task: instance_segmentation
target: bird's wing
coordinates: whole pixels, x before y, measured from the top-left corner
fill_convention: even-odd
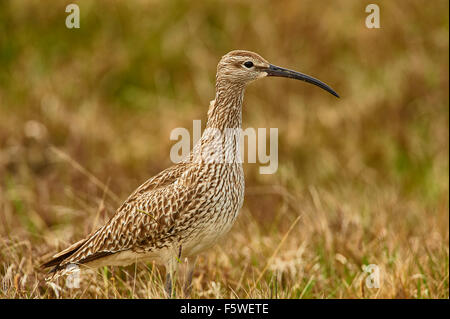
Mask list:
[[[162,187],[166,186],[176,181],[182,174],[182,173],[186,171],[187,167],[186,163],[179,163],[172,166],[162,171],[156,175],[152,177],[145,182],[134,191],[125,202],[124,205],[132,198],[137,196],[140,194]]]
[[[86,239],[80,247],[56,266],[54,270],[59,270],[69,264],[83,264],[108,255],[127,250],[138,252],[144,252],[169,247],[172,242],[179,240],[185,235],[184,231],[193,222],[192,213],[199,210],[205,203],[203,194],[209,187],[199,178],[200,174],[196,173],[196,170],[188,170],[176,178],[177,172],[173,171],[168,175],[155,180],[150,179],[134,192],[117,211],[115,215],[103,226]]]

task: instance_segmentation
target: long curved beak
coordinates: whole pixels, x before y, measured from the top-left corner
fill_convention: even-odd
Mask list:
[[[315,85],[325,90],[339,99],[339,95],[329,86],[321,81],[310,76],[299,72],[283,68],[270,64],[268,68],[264,68],[263,71],[266,72],[268,76],[284,77],[289,78],[295,79],[307,82]]]

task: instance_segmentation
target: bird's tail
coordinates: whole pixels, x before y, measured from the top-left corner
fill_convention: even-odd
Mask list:
[[[39,266],[43,269],[44,269],[52,267],[54,268],[50,269],[49,273],[53,274],[65,267],[60,265],[69,257],[79,250],[86,241],[86,239],[81,239],[83,240],[78,241],[62,251],[54,255],[47,260],[46,260]],[[47,278],[51,278],[54,276],[51,276]]]

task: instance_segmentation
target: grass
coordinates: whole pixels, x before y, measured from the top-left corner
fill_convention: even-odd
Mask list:
[[[315,1],[207,1],[195,4],[189,1],[80,1],[81,29],[65,29],[65,1],[43,6],[40,1],[0,1],[0,298],[164,298],[164,268],[142,263],[125,267],[107,267],[82,275],[79,289],[66,289],[63,277],[52,287],[43,283],[44,274],[36,268],[41,255],[53,253],[82,238],[111,217],[118,206],[142,182],[170,165],[170,131],[176,127],[192,128],[192,119],[206,120],[207,107],[213,96],[215,68],[220,56],[233,49],[254,50],[273,63],[310,74],[330,84],[342,95],[339,101],[309,85],[281,79],[264,79],[247,88],[244,109],[244,127],[277,127],[279,131],[279,169],[274,175],[260,175],[258,164],[245,164],[246,198],[239,217],[228,237],[219,245],[201,255],[194,276],[192,298],[449,298],[449,106],[448,1],[397,1],[380,3],[381,30],[365,28],[365,5],[359,1],[340,1],[318,6]],[[376,264],[380,271],[380,288],[367,288],[363,266]]]

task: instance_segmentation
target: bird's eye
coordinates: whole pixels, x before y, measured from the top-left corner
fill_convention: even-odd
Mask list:
[[[253,62],[249,61],[246,61],[244,64],[244,65],[246,68],[250,68],[254,66]]]

